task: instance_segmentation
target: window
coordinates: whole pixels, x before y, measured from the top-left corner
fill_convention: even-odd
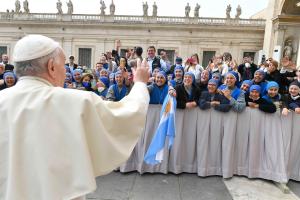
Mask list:
[[[85,67],[91,68],[91,63],[92,53],[92,49],[90,48],[79,48],[78,64],[81,66],[87,66]]]
[[[206,68],[210,60],[211,59],[215,56],[216,52],[217,51],[203,51],[203,54],[202,65],[205,69]]]
[[[169,61],[171,62],[171,66],[172,65],[174,64],[175,56],[175,50],[160,49],[158,49],[157,52],[158,55],[160,55],[161,50],[165,50]]]
[[[0,62],[2,62],[2,56],[3,54],[7,54],[7,46],[0,46]]]

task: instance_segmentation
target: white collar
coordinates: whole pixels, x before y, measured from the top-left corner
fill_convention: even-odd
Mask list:
[[[45,79],[39,77],[33,76],[23,76],[19,78],[17,83],[18,85],[18,82],[26,81],[30,80],[28,81],[32,80],[30,81],[36,81],[41,82],[49,86],[53,86],[50,82]]]
[[[256,99],[254,99],[249,96],[249,98],[253,100],[254,101],[256,101],[260,99],[260,97],[259,97]]]
[[[149,61],[153,61],[155,59],[155,55],[153,58],[148,57],[147,60]]]
[[[297,96],[294,96],[290,95],[293,100],[298,100],[296,99],[300,98],[300,97],[299,93]]]

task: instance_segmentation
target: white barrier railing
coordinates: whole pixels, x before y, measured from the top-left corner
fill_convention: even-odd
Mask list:
[[[159,123],[161,106],[157,105],[149,105],[146,123],[144,132],[127,162],[120,167],[121,172],[137,171],[141,173],[196,173],[200,176],[207,176],[218,175],[227,178],[237,175],[246,176],[250,178],[260,178],[272,180],[278,182],[286,183],[290,179],[300,181],[299,163],[300,123],[300,115],[291,112],[288,116],[282,116],[280,112],[272,114],[264,113],[256,109],[246,108],[243,112],[239,113],[231,111],[227,113],[219,112],[213,109],[201,110],[198,108],[181,110],[180,108],[176,110],[175,124],[176,134],[173,146],[169,150],[167,142],[163,151],[163,159],[162,163],[155,165],[149,165],[144,162],[144,156],[147,151]]]

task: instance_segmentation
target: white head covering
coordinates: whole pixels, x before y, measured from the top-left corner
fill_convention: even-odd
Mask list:
[[[59,48],[59,43],[54,41],[54,40],[45,36],[41,35],[27,35],[17,42],[14,48],[13,59],[14,62],[19,62],[31,60],[39,58],[48,55],[54,51],[58,46]]]

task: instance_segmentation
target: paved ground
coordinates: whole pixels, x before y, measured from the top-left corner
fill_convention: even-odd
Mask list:
[[[225,180],[220,177],[213,177],[201,178],[194,174],[186,174],[176,175],[170,174],[166,175],[160,174],[147,174],[141,175],[137,173],[132,173],[122,174],[118,172],[112,172],[111,174],[98,178],[97,181],[98,189],[93,193],[88,195],[87,199],[104,200],[232,200],[300,200],[300,182],[290,182],[288,185],[292,192],[288,194],[284,194],[271,182],[258,179],[250,180],[243,177],[233,177],[235,178]]]
[[[288,186],[292,191],[294,193],[299,197],[300,197],[300,182],[292,181],[291,180],[288,184]]]

